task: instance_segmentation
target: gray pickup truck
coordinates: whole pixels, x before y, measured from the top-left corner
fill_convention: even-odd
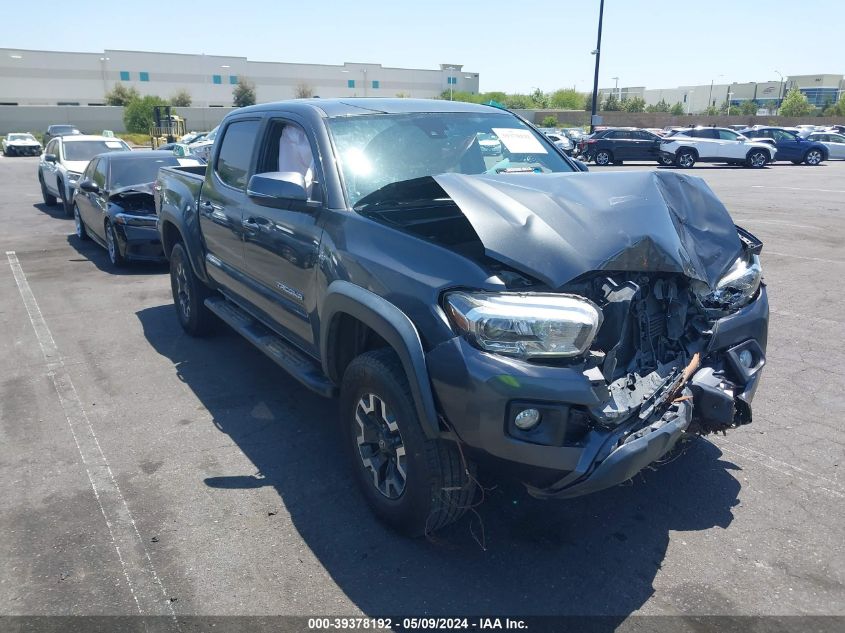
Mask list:
[[[509,465],[533,495],[543,498],[571,498],[622,483],[669,451],[683,438],[748,424],[765,357],[769,307],[759,257],[762,243],[733,223],[726,209],[701,179],[671,172],[588,173],[522,118],[491,106],[405,99],[300,100],[236,109],[223,120],[207,167],[161,168],[156,186],[156,205],[179,323],[191,335],[206,334],[215,315],[244,336],[309,389],[329,398],[339,393],[342,440],[364,496],[379,517],[409,535],[433,531],[459,518],[478,493],[474,465],[484,458]],[[501,151],[483,152],[478,139],[499,138]]]

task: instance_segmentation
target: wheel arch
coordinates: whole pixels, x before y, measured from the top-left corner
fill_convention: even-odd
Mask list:
[[[699,152],[695,147],[683,145],[678,148],[676,152],[676,156],[682,152],[687,151],[691,152],[694,156],[697,161],[699,158]]]
[[[352,352],[359,353],[387,345],[394,350],[399,358],[409,383],[418,417],[426,436],[433,439],[440,435],[437,412],[428,374],[423,347],[418,331],[409,318],[396,306],[378,295],[344,280],[336,280],[330,284],[324,301],[320,319],[321,323],[320,344],[323,372],[338,384],[342,379],[342,371],[354,357]],[[348,336],[351,328],[360,328],[364,326],[362,346],[349,345]]]
[[[197,277],[208,285],[210,281],[205,268],[203,250],[201,243],[194,244],[187,238],[185,230],[175,221],[173,214],[165,214],[159,221],[159,232],[165,257],[169,259],[171,251],[177,243],[181,243],[186,251],[190,263]]]

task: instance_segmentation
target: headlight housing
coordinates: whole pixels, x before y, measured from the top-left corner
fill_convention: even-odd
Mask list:
[[[710,290],[705,284],[696,284],[694,288],[701,304],[709,313],[717,315],[735,311],[746,305],[755,297],[762,280],[762,270],[758,255],[754,254],[747,258],[739,257],[732,267],[719,281],[715,290]]]
[[[601,324],[602,314],[599,308],[584,298],[571,295],[547,294],[474,293],[457,291],[445,295],[445,305],[455,327],[474,344],[483,350],[523,359],[540,358],[566,358],[581,355],[589,348]]]
[[[68,171],[67,174],[68,180],[72,182],[75,182],[80,179],[80,178],[82,174],[80,173]]]

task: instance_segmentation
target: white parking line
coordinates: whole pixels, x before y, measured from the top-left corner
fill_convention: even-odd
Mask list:
[[[815,192],[838,193],[845,193],[845,190],[832,190],[826,189],[808,188],[792,187],[776,186],[756,185],[752,185],[752,188],[778,189],[785,190],[800,191]]]
[[[51,332],[43,316],[15,252],[6,251],[7,258],[44,358],[46,366],[84,466],[95,497],[104,518],[131,594],[141,615],[170,615],[175,620],[175,614],[164,587],[156,573],[134,519],[122,494],[58,349]]]
[[[796,255],[790,254],[774,251],[769,250],[765,250],[765,255],[774,255],[779,256],[799,259],[811,261],[815,261],[824,263],[837,264],[845,264],[845,261],[841,260],[832,260],[828,259]]]

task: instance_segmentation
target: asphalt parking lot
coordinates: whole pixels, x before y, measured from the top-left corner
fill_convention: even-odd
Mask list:
[[[371,515],[350,478],[337,437],[336,404],[308,393],[244,340],[223,327],[207,341],[185,337],[175,320],[166,267],[137,265],[115,273],[101,248],[75,238],[72,221],[42,203],[36,177],[37,158],[0,158],[0,379],[0,467],[3,504],[0,526],[0,614],[202,614],[206,615],[325,614],[559,614],[625,616],[632,614],[845,615],[845,357],[843,279],[845,275],[845,162],[828,162],[817,168],[779,164],[760,170],[701,165],[689,172],[706,179],[740,223],[764,241],[763,264],[771,303],[768,366],[754,403],[754,424],[726,435],[694,441],[667,463],[639,475],[628,485],[571,501],[539,502],[510,481],[494,481],[486,503],[432,540],[407,540],[382,527]],[[645,164],[607,168],[615,171],[655,167]]]

